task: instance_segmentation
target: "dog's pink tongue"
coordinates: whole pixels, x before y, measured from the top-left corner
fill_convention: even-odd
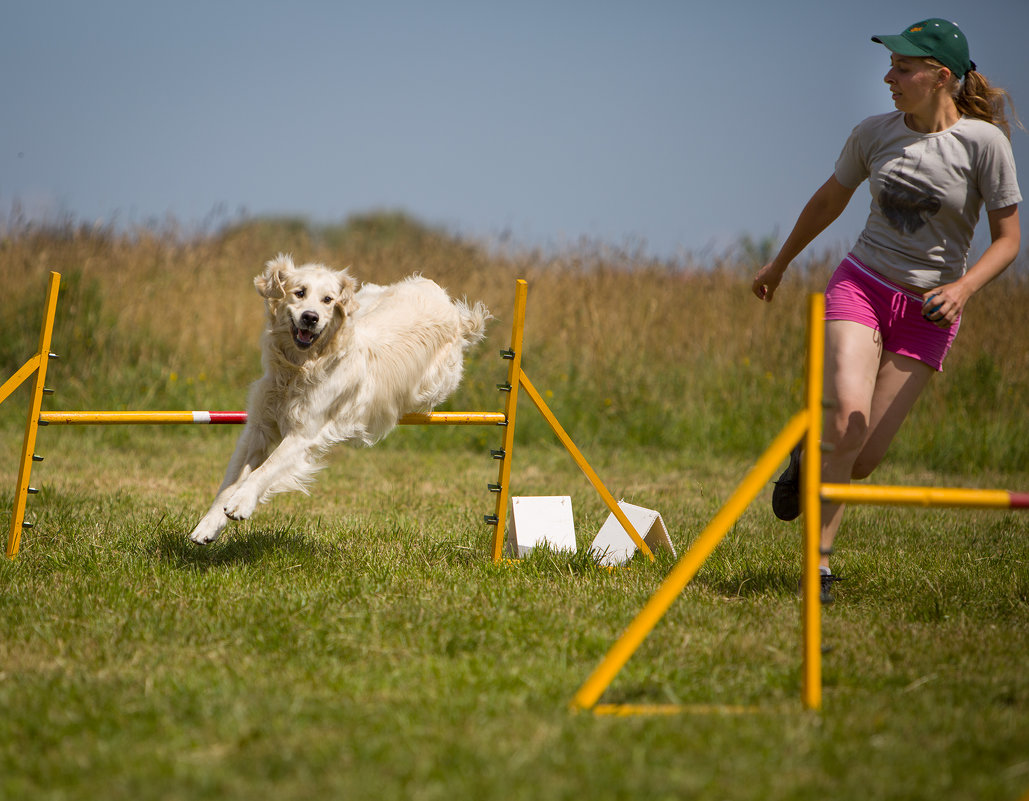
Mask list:
[[[298,330],[297,338],[301,341],[305,343],[309,343],[313,341],[313,336],[312,332],[302,330]]]

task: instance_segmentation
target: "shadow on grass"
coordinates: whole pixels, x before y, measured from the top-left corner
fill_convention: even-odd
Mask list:
[[[795,596],[798,590],[800,578],[799,572],[785,570],[777,566],[771,565],[765,567],[752,566],[744,571],[735,571],[731,576],[699,574],[694,580],[696,584],[724,597],[752,597],[764,595],[786,595]]]
[[[205,571],[214,568],[237,565],[250,565],[288,560],[294,565],[297,561],[322,560],[339,556],[332,545],[296,531],[291,521],[272,529],[240,529],[227,533],[216,543],[209,545],[197,545],[179,532],[162,531],[157,534],[155,545],[159,559],[181,569]]]

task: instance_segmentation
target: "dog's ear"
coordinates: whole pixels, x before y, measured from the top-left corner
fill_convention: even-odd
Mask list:
[[[337,302],[337,306],[344,317],[350,316],[356,312],[359,306],[355,296],[357,291],[357,282],[349,273],[346,268],[336,272],[340,287],[339,298]]]
[[[254,284],[259,294],[267,300],[279,300],[285,297],[284,284],[289,273],[296,270],[291,255],[280,253],[276,258],[267,262],[263,273],[254,278]]]

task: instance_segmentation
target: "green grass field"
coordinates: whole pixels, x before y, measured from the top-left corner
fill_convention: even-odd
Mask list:
[[[213,496],[238,431],[230,427],[47,428],[40,431],[30,519],[16,560],[0,560],[0,797],[14,799],[455,799],[1020,799],[1029,782],[1029,514],[1003,511],[852,508],[843,524],[834,569],[846,578],[824,616],[824,709],[805,712],[800,701],[800,525],[777,522],[761,494],[608,688],[602,702],[693,705],[698,711],[670,716],[615,718],[569,711],[568,701],[675,564],[669,554],[609,573],[580,555],[538,551],[521,563],[491,563],[489,514],[500,434],[490,429],[399,429],[376,449],[338,449],[308,496],[280,496],[208,549],[184,539]],[[64,276],[49,384],[58,389],[48,408],[242,408],[247,383],[256,377],[261,305],[248,280],[278,250],[354,267],[358,276],[379,282],[418,268],[469,298],[484,298],[498,316],[450,407],[498,410],[515,276],[530,280],[525,368],[614,496],[660,511],[681,556],[801,401],[804,296],[825,281],[826,263],[805,264],[773,308],[747,304],[743,264],[651,264],[604,252],[496,257],[400,218],[383,216],[321,230],[298,224],[266,223],[187,241],[167,233],[120,237],[104,231],[21,231],[0,242],[0,272],[11,295],[0,342],[4,379],[34,352],[47,269]],[[1025,268],[1010,271],[974,301],[947,370],[921,401],[876,481],[1029,490],[1029,347],[1014,331],[1029,298]],[[513,462],[513,495],[571,494],[580,549],[588,545],[608,511],[524,398]],[[0,408],[0,500],[11,505],[27,397],[21,389]]]

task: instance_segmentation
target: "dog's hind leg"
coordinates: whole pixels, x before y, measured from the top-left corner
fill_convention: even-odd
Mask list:
[[[208,544],[216,541],[229,521],[225,511],[225,504],[239,486],[266,458],[269,444],[265,436],[247,426],[241,435],[227,469],[222,483],[210,508],[189,536],[192,541],[201,544]]]

